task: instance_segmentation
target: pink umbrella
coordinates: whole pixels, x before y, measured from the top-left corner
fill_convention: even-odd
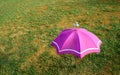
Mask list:
[[[57,50],[58,54],[73,54],[79,57],[79,58],[83,58],[85,55],[96,52],[97,53],[101,52],[100,51],[100,46],[102,43],[102,41],[94,34],[83,28],[73,28],[71,29],[66,29],[62,31],[56,39],[52,42],[52,46],[54,46]]]

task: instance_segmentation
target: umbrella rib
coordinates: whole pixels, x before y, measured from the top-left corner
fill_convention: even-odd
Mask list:
[[[86,49],[81,52],[79,52],[73,49],[66,49],[60,50],[59,45],[58,46],[57,42],[53,41],[53,42],[57,47],[59,52],[70,51],[77,52],[75,53],[82,54],[87,51],[95,49],[94,50],[100,49],[99,48],[99,46],[101,43],[100,39],[97,43],[97,48],[90,48]]]

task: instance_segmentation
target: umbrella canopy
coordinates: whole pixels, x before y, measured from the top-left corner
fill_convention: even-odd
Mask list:
[[[81,58],[82,58],[86,55],[94,52],[99,53],[100,51],[100,46],[102,43],[102,42],[96,35],[91,32],[90,32],[87,30],[83,28],[74,28],[70,29],[66,29],[62,31],[56,39],[52,42],[52,46],[54,46],[57,50],[58,54],[73,54]]]

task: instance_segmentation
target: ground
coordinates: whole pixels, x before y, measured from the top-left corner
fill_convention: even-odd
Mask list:
[[[17,0],[0,0],[0,75],[58,75],[102,75],[119,75],[120,73],[119,68],[120,70],[120,62],[119,57],[120,59],[120,25],[120,1],[118,0],[99,0],[101,1],[95,0],[23,0],[25,1]],[[75,27],[73,25],[75,21],[78,21],[80,25],[79,28],[82,27],[87,29],[95,34],[101,39],[103,43],[101,46],[101,50],[100,54],[97,54],[93,53],[86,56],[82,59],[75,57],[77,56],[66,54],[62,55],[58,55],[55,48],[50,45],[51,43],[63,29]]]

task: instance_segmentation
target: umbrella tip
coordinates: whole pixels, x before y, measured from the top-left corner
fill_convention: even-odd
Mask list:
[[[75,20],[74,26],[77,27],[79,26],[78,22],[76,21]]]

